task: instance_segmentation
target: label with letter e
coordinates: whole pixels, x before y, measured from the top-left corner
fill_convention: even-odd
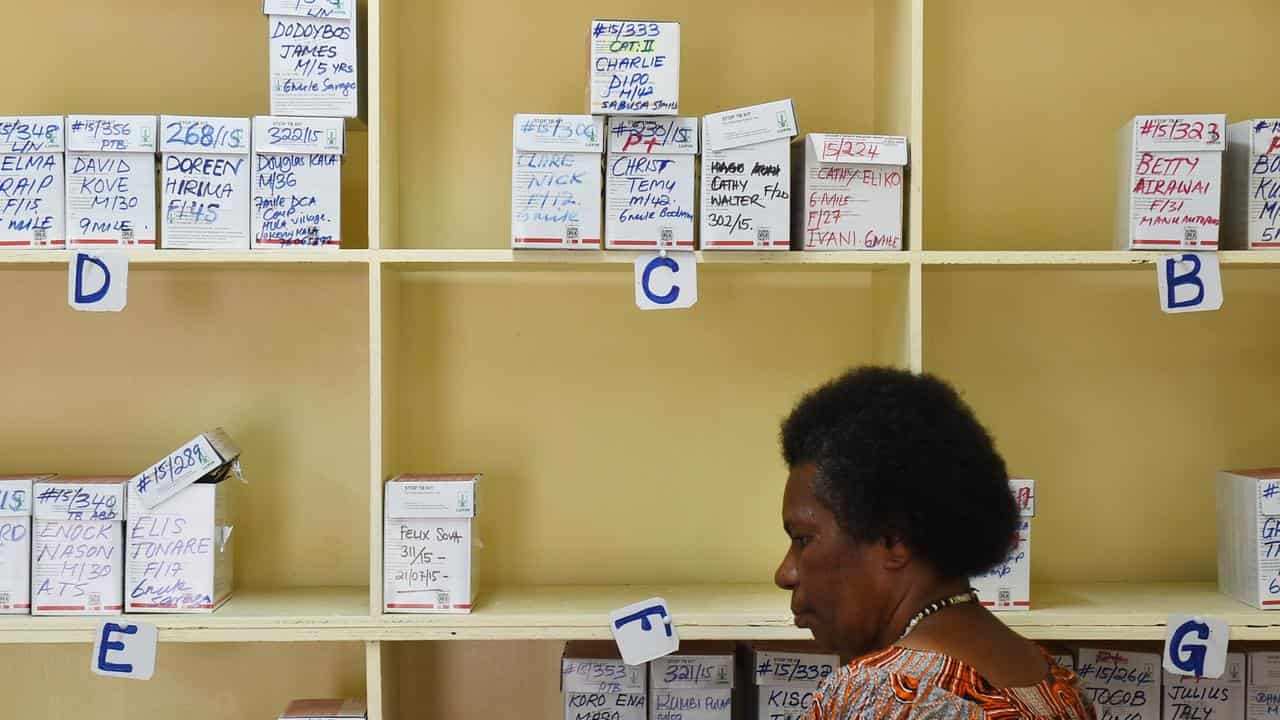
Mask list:
[[[72,255],[69,267],[68,303],[74,310],[94,312],[120,312],[127,303],[128,269],[128,254],[121,252],[77,252]]]
[[[1187,254],[1160,257],[1156,264],[1161,307],[1165,313],[1179,313],[1220,310],[1223,303],[1223,290],[1218,255],[1211,253],[1185,253]]]
[[[91,671],[97,675],[148,681],[154,673],[158,636],[156,626],[117,618],[103,621],[98,627],[95,637],[91,659]]]
[[[635,302],[641,310],[659,310],[689,308],[697,302],[697,267],[696,254],[692,252],[671,252],[664,255],[650,253],[639,256],[635,261]]]
[[[1225,670],[1229,635],[1229,626],[1225,621],[1193,615],[1170,615],[1167,622],[1167,632],[1162,664],[1165,670],[1172,674],[1214,679],[1221,677]]]

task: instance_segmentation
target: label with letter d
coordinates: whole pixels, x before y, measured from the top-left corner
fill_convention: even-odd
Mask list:
[[[1223,621],[1199,616],[1183,615],[1170,615],[1167,622],[1167,634],[1162,663],[1165,670],[1174,674],[1214,679],[1220,677],[1225,670],[1230,625]]]
[[[156,626],[119,619],[102,621],[96,632],[91,659],[91,671],[101,676],[145,680],[149,680],[154,673],[158,634]]]
[[[122,252],[77,252],[72,255],[69,267],[68,303],[74,310],[97,312],[120,312],[127,303],[128,270],[129,260],[128,255]]]

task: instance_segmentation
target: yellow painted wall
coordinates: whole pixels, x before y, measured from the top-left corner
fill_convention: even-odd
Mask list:
[[[1224,0],[1207,4],[1193,0],[1169,0],[1158,4],[1104,0],[1069,2],[1027,2],[1023,0],[945,0],[925,3],[925,138],[930,149],[924,185],[926,246],[933,250],[996,249],[1111,249],[1117,132],[1133,115],[1157,113],[1227,113],[1232,120],[1274,116],[1280,107],[1280,86],[1262,81],[1280,17],[1280,3],[1264,0]]]
[[[624,8],[577,0],[552,3],[526,3],[497,0],[403,2],[400,23],[400,165],[401,247],[509,247],[512,115],[520,112],[585,113],[589,21],[621,12]],[[802,131],[870,132],[875,120],[873,0],[805,2],[802,7],[759,0],[726,3],[644,0],[626,5],[626,16],[681,22],[681,109],[683,115],[698,115],[792,96]]]
[[[360,643],[230,643],[226,644],[163,644],[158,648],[156,674],[147,682],[98,677],[89,672],[92,645],[0,645],[0,667],[4,667],[4,717],[25,720],[105,720],[182,718],[186,720],[257,720],[277,717],[291,699],[307,697],[364,697],[364,646]]]
[[[129,304],[123,313],[77,313],[68,308],[66,270],[9,270],[0,273],[6,301],[0,304],[0,323],[9,339],[0,355],[5,412],[0,415],[0,457],[8,471],[133,474],[199,432],[222,424],[241,446],[248,486],[238,488],[236,577],[240,587],[366,584],[368,561],[368,390],[367,275],[363,270],[298,272],[141,269],[135,265],[129,281]]]
[[[1125,270],[1085,271],[933,271],[925,273],[925,366],[957,384],[993,432],[1012,472],[1037,479],[1037,515],[1033,524],[1033,579],[1038,582],[1161,581],[1215,580],[1214,475],[1222,469],[1274,466],[1280,420],[1274,408],[1280,385],[1276,372],[1280,337],[1272,331],[1280,295],[1272,270],[1227,269],[1225,303],[1221,312],[1166,317],[1159,309],[1153,269],[1146,267]]]

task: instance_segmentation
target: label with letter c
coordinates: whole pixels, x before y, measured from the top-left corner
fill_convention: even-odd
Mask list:
[[[635,261],[635,302],[641,310],[659,310],[689,308],[697,302],[697,265],[696,254],[692,252],[669,252],[664,255],[650,253],[639,256]]]

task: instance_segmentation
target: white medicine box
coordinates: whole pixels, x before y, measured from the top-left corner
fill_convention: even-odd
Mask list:
[[[711,643],[684,643],[678,652],[650,662],[649,708],[651,720],[729,720],[733,717],[734,655],[732,645]]]
[[[616,644],[608,642],[572,641],[565,644],[561,667],[561,690],[563,694],[565,720],[647,720],[646,694],[649,665],[629,666],[619,658]]]
[[[35,117],[0,117],[0,248],[61,248],[65,246],[65,142],[64,119],[61,115]]]
[[[512,247],[518,249],[599,249],[601,240],[602,188],[601,154],[604,148],[604,118],[584,115],[543,115],[519,114],[514,117],[512,177]]]
[[[589,113],[599,115],[676,115],[679,110],[680,49],[680,23],[633,20],[592,20],[590,36]]]
[[[1116,245],[1117,249],[1196,250],[1214,250],[1218,248],[1221,219],[1222,163],[1227,131],[1224,114],[1204,114],[1200,115],[1149,115],[1136,117],[1120,130],[1118,166],[1120,179],[1117,184]]]
[[[152,507],[144,506],[132,482],[128,488],[126,534],[125,593],[126,613],[211,613],[231,598],[233,577],[232,494],[235,485],[227,472],[218,472],[205,479],[189,485]]]
[[[1245,654],[1237,652],[1228,652],[1222,677],[1214,679],[1175,674],[1164,671],[1162,684],[1163,688],[1163,720],[1244,720],[1246,705],[1246,669]]]
[[[367,718],[367,707],[364,701],[352,699],[301,699],[291,701],[284,711],[278,716],[278,720],[358,720]]]
[[[705,116],[703,120],[703,154],[701,188],[701,247],[705,250],[761,250],[784,251],[791,248],[791,160],[790,141],[797,133],[793,104],[789,99]]]
[[[1280,609],[1280,468],[1263,469],[1231,471],[1219,473],[1216,486],[1218,541],[1218,590],[1258,609]]]
[[[1019,515],[1016,543],[1005,560],[985,573],[971,578],[971,584],[978,592],[982,605],[993,610],[1026,610],[1030,608],[1031,521],[1035,513],[1035,480],[1017,478],[1010,480],[1011,489],[1018,507]]]
[[[796,143],[794,154],[801,171],[795,174],[797,197],[794,207],[792,242],[795,250],[900,250],[904,248],[902,227],[905,168],[908,162],[906,137],[812,133]]]
[[[690,250],[694,249],[695,204],[695,158],[699,147],[697,118],[651,117],[613,117],[608,120],[608,153],[605,165],[605,247],[609,249],[651,249],[661,247]]]
[[[157,116],[112,116],[72,115],[67,117],[66,192],[66,230],[69,247],[102,246],[131,246],[156,247],[156,186]]]
[[[823,681],[841,667],[838,656],[786,645],[763,644],[749,646],[746,652],[742,653],[739,682],[745,691],[749,717],[777,720],[803,720],[812,706],[814,695]]]
[[[264,11],[269,20],[270,111],[272,115],[316,117],[357,117],[360,113],[360,100],[358,70],[358,17],[356,0],[264,0]]]
[[[1248,720],[1268,720],[1280,715],[1280,652],[1272,651],[1249,651],[1247,655],[1248,674],[1247,685],[1246,716]]]
[[[88,615],[119,614],[123,609],[123,527],[125,515],[125,487],[129,477],[54,477],[37,480],[34,484],[32,563],[32,612],[36,615]]]
[[[1076,671],[1081,691],[1086,701],[1093,705],[1097,712],[1097,720],[1159,720],[1161,716],[1161,656],[1157,653],[1148,653],[1096,648],[1079,648]]]
[[[1233,123],[1227,129],[1226,165],[1224,175],[1223,247],[1227,249],[1257,249],[1280,248],[1280,119],[1257,119]]]
[[[30,599],[31,583],[30,569],[32,556],[31,550],[33,492],[33,482],[53,477],[50,475],[0,475],[0,614],[29,614],[31,609]]]
[[[223,249],[246,250],[250,249],[250,221],[251,131],[249,118],[160,116],[161,181],[161,238],[163,247],[171,249]]]
[[[461,475],[401,475],[387,481],[385,493],[384,549],[384,611],[390,613],[470,613],[477,593],[474,551],[479,542],[476,534],[477,492],[481,474]]]
[[[309,248],[339,249],[341,245],[341,163],[345,148],[344,121],[339,118],[277,117],[259,116],[253,119],[252,233],[254,249]]]

